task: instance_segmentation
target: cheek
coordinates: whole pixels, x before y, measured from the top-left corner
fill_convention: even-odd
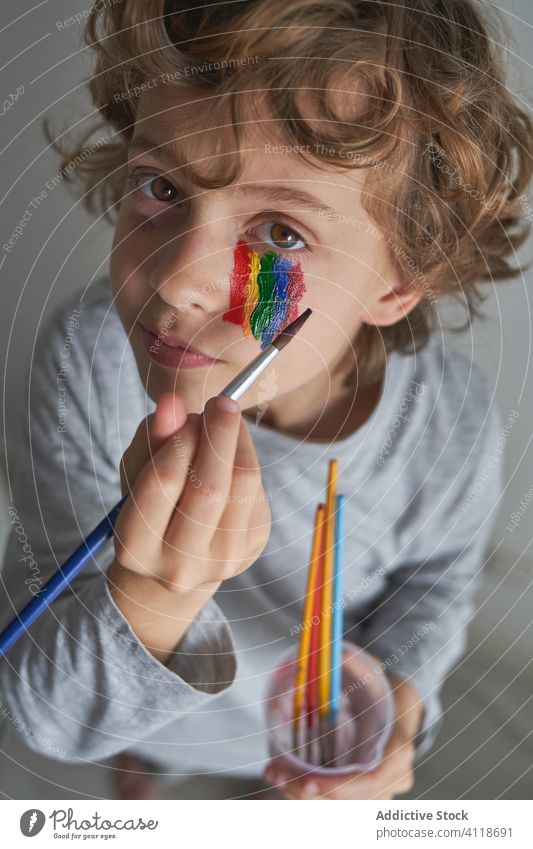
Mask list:
[[[312,308],[319,320],[315,320],[313,324],[316,335],[330,352],[348,344],[360,328],[362,318],[365,312],[369,295],[375,288],[375,279],[372,273],[358,262],[356,258],[343,257],[333,254],[313,266],[313,275],[309,274],[307,279],[308,293],[305,305]]]
[[[130,209],[125,201],[123,202],[120,209],[114,233],[111,260],[111,265],[116,276],[121,275],[125,277],[137,269],[144,259],[151,252],[150,243],[152,224]]]
[[[262,350],[289,324],[298,317],[298,306],[306,290],[303,272],[299,263],[295,263],[270,251],[260,256],[254,249],[249,248],[244,241],[239,241],[234,252],[234,265],[230,280],[230,301],[228,310],[223,315],[223,320],[242,326],[244,336],[251,336],[259,340]]]
[[[146,265],[143,265],[143,259],[149,252],[146,242],[147,237],[141,229],[136,229],[138,223],[131,214],[126,214],[120,211],[114,233],[109,266],[111,287],[120,312],[129,304],[133,304],[137,302],[136,291],[141,285],[142,278],[146,273]]]

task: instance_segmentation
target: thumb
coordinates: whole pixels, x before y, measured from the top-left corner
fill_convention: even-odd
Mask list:
[[[156,410],[148,417],[149,423],[148,428],[152,453],[155,453],[158,449],[170,436],[183,427],[187,419],[187,412],[183,401],[180,396],[169,392],[162,395],[157,403]]]
[[[166,440],[176,432],[181,429],[187,420],[187,412],[183,401],[180,396],[173,393],[164,393],[157,402],[156,410],[140,422],[132,441],[122,457],[120,468],[121,486],[123,495],[132,488],[140,471]]]

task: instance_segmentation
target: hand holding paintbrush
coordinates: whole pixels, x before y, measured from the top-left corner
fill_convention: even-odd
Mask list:
[[[153,424],[164,435],[159,446],[154,433],[147,437],[145,428],[141,427],[123,459],[131,494],[115,522],[115,558],[107,572],[111,596],[141,641],[156,659],[165,664],[198,613],[224,580],[234,576],[253,564],[267,543],[270,532],[270,508],[263,487],[260,467],[248,429],[237,409],[218,407],[230,399],[217,397],[209,400],[202,415],[190,415],[177,433],[173,433],[172,406],[177,404],[172,396],[167,396],[167,410],[157,410]],[[170,435],[165,439],[164,424],[170,424]]]
[[[202,421],[203,439],[198,439],[201,416],[193,416],[173,421],[170,429],[156,416],[149,449],[150,462],[143,468],[133,462],[128,474],[137,478],[132,499],[128,491],[80,545],[57,572],[0,635],[0,659],[88,564],[117,529],[116,543],[117,557],[109,572],[110,582],[118,581],[127,571],[126,592],[115,597],[140,638],[158,659],[164,660],[183,634],[216,585],[228,577],[228,563],[234,574],[254,561],[265,542],[250,533],[247,543],[249,549],[236,558],[235,551],[228,553],[228,537],[242,539],[252,520],[251,514],[242,518],[248,501],[235,499],[226,506],[233,482],[233,470],[240,457],[244,467],[256,455],[248,433],[227,399],[238,400],[291,340],[312,313],[309,308],[294,321],[208,404]],[[172,622],[171,632],[162,640],[155,640],[141,587],[132,603],[133,577],[151,581],[146,587],[153,589],[154,579],[160,584],[156,606],[160,612],[163,606]],[[186,474],[192,458],[197,465],[198,478],[207,482],[212,491],[199,494]],[[177,617],[175,593],[185,595],[187,600]],[[170,438],[179,425],[179,445],[173,444]],[[211,572],[202,571],[206,559],[212,563]],[[258,468],[254,488],[261,488]],[[164,443],[153,453],[154,441]],[[142,428],[136,442],[143,441]],[[146,631],[148,639],[143,639],[140,630]],[[218,529],[218,546],[213,540]],[[240,510],[238,519],[234,514],[236,507]],[[213,558],[213,547],[220,553]],[[150,543],[146,544],[147,526]],[[165,619],[159,614],[157,623]],[[223,532],[233,529],[232,535]]]

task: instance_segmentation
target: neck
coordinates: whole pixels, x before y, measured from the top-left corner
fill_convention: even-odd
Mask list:
[[[323,440],[329,441],[346,436],[356,431],[370,416],[379,400],[383,383],[382,379],[367,387],[346,387],[342,386],[345,373],[332,374],[324,369],[317,377],[287,394],[276,397],[266,405],[248,408],[245,413],[253,422],[257,421],[257,415],[261,413],[261,424],[287,434],[318,441]]]

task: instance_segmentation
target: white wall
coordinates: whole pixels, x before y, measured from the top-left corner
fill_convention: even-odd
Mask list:
[[[24,85],[24,92],[0,120],[2,131],[0,181],[2,245],[33,200],[57,173],[57,157],[48,150],[40,126],[43,115],[56,114],[58,126],[83,122],[90,113],[89,101],[81,85],[89,63],[79,44],[79,25],[59,29],[56,23],[90,7],[88,0],[43,0],[33,8],[16,0],[3,0],[0,12],[0,55],[6,64],[2,78],[3,98]],[[93,223],[62,185],[50,192],[33,214],[12,251],[6,255],[0,248],[2,299],[0,314],[0,345],[3,356],[9,350],[6,373],[10,404],[6,415],[10,429],[25,415],[24,380],[30,359],[33,340],[44,310],[68,292],[89,282],[106,264],[112,233],[102,222]],[[522,279],[509,284],[498,284],[487,308],[488,320],[474,328],[474,332],[452,342],[474,358],[491,377],[497,400],[504,417],[513,409],[521,411],[507,442],[506,470],[508,486],[495,535],[496,542],[503,536],[505,545],[520,554],[530,545],[533,505],[512,534],[504,530],[511,513],[519,508],[521,496],[533,485],[533,454],[531,443],[533,400],[533,382],[531,378],[531,312],[529,300],[533,270]],[[499,5],[515,35],[518,47],[512,86],[516,92],[531,99],[533,81],[531,40],[533,19],[532,0],[507,0]],[[522,254],[531,257],[531,243]]]
[[[452,343],[479,364],[491,379],[496,400],[504,420],[514,409],[520,413],[505,444],[504,462],[507,485],[494,535],[495,544],[503,539],[502,545],[518,556],[533,558],[532,540],[533,502],[529,506],[513,532],[505,531],[512,513],[520,510],[520,503],[525,493],[533,487],[533,367],[532,344],[532,295],[533,267],[512,282],[489,284],[485,290],[492,295],[483,307],[488,319],[481,323],[474,324],[471,333],[451,337]],[[510,87],[530,113],[533,109],[533,3],[529,0],[506,0],[485,5],[497,7],[510,30],[514,43],[507,46],[510,72]],[[520,263],[531,262],[533,255],[531,236],[517,256]],[[533,187],[528,192],[530,205],[533,212]]]

